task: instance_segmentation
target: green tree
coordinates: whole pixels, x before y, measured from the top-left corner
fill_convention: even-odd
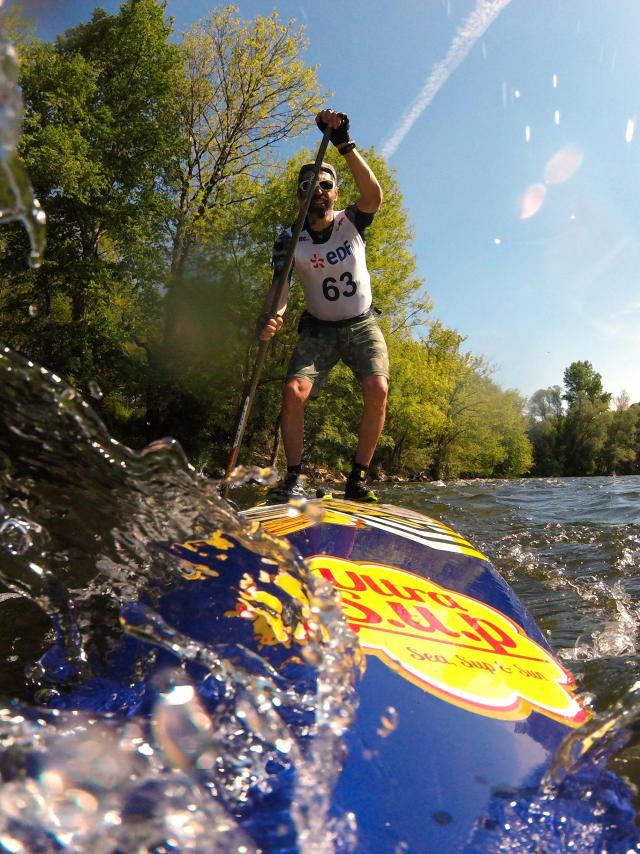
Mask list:
[[[432,363],[422,342],[414,338],[406,329],[388,335],[388,341],[391,369],[391,379],[387,419],[383,439],[377,458],[386,471],[408,474],[428,473],[432,467],[434,449],[431,440],[435,424],[440,418],[433,381]]]
[[[561,387],[557,385],[544,389],[540,389],[533,394],[528,403],[528,412],[529,422],[528,435],[533,447],[534,466],[533,470],[536,475],[544,477],[561,475],[564,471],[564,422],[565,414]]]
[[[503,391],[494,383],[483,364],[468,372],[458,396],[458,409],[454,423],[455,441],[448,447],[448,476],[481,477],[513,477],[522,475],[530,469],[532,462],[531,445],[525,434],[524,399],[514,390]]]
[[[635,403],[630,406],[630,410],[634,413],[635,419],[635,426],[633,430],[633,445],[635,452],[635,460],[629,465],[628,470],[624,473],[635,474],[640,473],[640,403]]]
[[[615,410],[609,413],[607,436],[602,452],[599,467],[603,474],[632,474],[638,455],[638,431],[640,424],[638,419],[640,412],[638,407],[631,407],[629,397],[626,392],[622,392],[615,401]]]
[[[144,351],[135,344],[159,314],[159,288],[164,278],[166,251],[165,221],[171,200],[165,169],[176,153],[179,140],[175,90],[181,73],[180,50],[168,40],[172,29],[164,16],[164,4],[151,0],[127,0],[115,16],[96,9],[90,21],[66,32],[53,43],[30,42],[22,49],[21,80],[26,111],[20,150],[49,221],[47,260],[38,271],[24,271],[24,240],[18,232],[6,241],[3,262],[5,277],[0,290],[1,330],[4,340],[35,357],[86,391],[92,379],[107,389],[106,408],[135,403],[146,362]]]
[[[460,451],[468,434],[470,419],[478,403],[478,396],[473,381],[478,372],[485,369],[482,360],[467,353],[459,352],[465,337],[437,321],[431,324],[428,335],[423,342],[429,365],[429,390],[435,405],[434,417],[429,425],[428,442],[432,449],[431,475],[437,480],[457,476],[460,472]]]
[[[226,205],[242,202],[248,189],[259,185],[237,180],[245,176],[262,177],[272,160],[274,148],[281,140],[294,138],[309,126],[311,117],[322,104],[315,68],[305,66],[302,55],[307,45],[302,29],[293,22],[281,24],[277,13],[243,22],[234,6],[215,9],[184,35],[182,46],[186,70],[186,81],[179,94],[180,116],[183,145],[176,167],[177,195],[171,225],[171,259],[165,315],[165,342],[179,343],[181,336],[180,293],[189,256],[202,227],[210,231],[211,219],[217,220],[217,209],[223,200]]]
[[[603,403],[608,405],[611,399],[611,394],[604,391],[602,384],[602,376],[596,372],[589,361],[578,361],[573,363],[565,370],[563,378],[565,387],[563,399],[567,401],[570,408],[583,396],[589,399],[593,404]]]
[[[568,409],[564,423],[565,474],[590,475],[597,472],[598,462],[606,440],[608,425],[608,409],[611,395],[603,390],[601,375],[594,370],[589,361],[579,361],[571,364],[564,372],[565,391],[563,398],[568,402]]]
[[[526,433],[525,399],[514,389],[503,390],[492,381],[487,382],[486,411],[486,421],[491,425],[493,434],[497,437],[497,447],[491,465],[491,476],[518,477],[531,471],[533,463],[532,445]]]

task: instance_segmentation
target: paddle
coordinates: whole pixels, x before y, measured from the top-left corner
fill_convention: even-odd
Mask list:
[[[276,315],[278,306],[293,263],[295,248],[303,226],[315,188],[320,170],[328,145],[332,131],[332,127],[327,127],[325,131],[316,156],[313,169],[313,181],[300,205],[297,217],[292,230],[292,234],[286,258],[277,280],[275,290],[269,310],[269,318],[273,319]],[[225,472],[225,480],[222,486],[222,496],[226,497],[229,487],[229,477],[235,466],[262,370],[270,341],[260,341],[257,357],[247,391],[244,397],[232,447]]]

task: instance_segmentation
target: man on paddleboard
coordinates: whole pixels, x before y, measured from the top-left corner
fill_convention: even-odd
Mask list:
[[[300,477],[303,448],[304,408],[310,396],[316,397],[330,370],[341,360],[352,370],[361,385],[364,406],[352,470],[347,479],[345,497],[352,500],[377,501],[377,496],[366,484],[368,470],[385,421],[389,371],[387,347],[373,308],[370,277],[366,264],[364,235],[382,201],[383,195],[377,179],[349,136],[349,120],[346,114],[327,109],[317,115],[316,122],[321,131],[332,128],[330,140],[343,157],[353,177],[359,193],[357,200],[343,210],[335,210],[338,193],[337,173],[332,164],[322,163],[306,220],[296,245],[293,266],[303,287],[306,306],[299,325],[299,338],[288,368],[284,389],[280,425],[287,466],[287,475],[276,491],[279,500],[306,496]],[[263,312],[258,323],[260,340],[267,341],[281,329],[290,286],[287,282],[275,319]],[[289,227],[276,240],[273,252],[274,281],[264,305],[270,306],[276,290],[277,277],[285,263],[292,231]],[[304,199],[314,176],[314,164],[306,164],[299,170],[298,197]]]

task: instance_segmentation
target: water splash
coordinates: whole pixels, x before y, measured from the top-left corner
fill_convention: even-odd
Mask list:
[[[32,267],[38,267],[42,262],[45,245],[46,216],[38,201],[34,196],[28,176],[17,154],[17,150],[22,114],[22,102],[18,85],[18,66],[15,48],[4,40],[0,28],[0,223],[16,220],[21,222],[27,231],[31,249],[28,261]]]
[[[181,850],[186,852],[231,851],[256,852],[255,844],[207,790],[187,775],[163,766],[152,747],[153,742],[142,722],[131,722],[124,729],[118,721],[92,718],[85,715],[41,712],[37,718],[19,714],[14,709],[4,708],[0,713],[4,766],[13,777],[0,788],[0,843],[5,851],[20,852],[59,850],[88,851],[104,854],[115,851]]]
[[[397,711],[393,706],[388,706],[381,716],[379,727],[377,729],[377,734],[382,738],[387,738],[397,729],[399,722],[399,715]]]
[[[354,816],[329,816],[332,791],[341,766],[341,738],[353,719],[359,662],[357,641],[345,623],[335,589],[312,575],[290,544],[264,534],[256,523],[244,521],[219,495],[217,484],[198,476],[175,441],[163,438],[136,454],[113,439],[82,397],[54,374],[5,348],[0,355],[0,579],[9,592],[3,600],[37,608],[49,630],[30,644],[35,663],[28,664],[21,692],[49,710],[13,703],[0,713],[0,755],[5,783],[0,787],[0,847],[6,851],[64,850],[260,851],[258,840],[264,838],[266,848],[298,846],[301,851],[327,852],[356,839]],[[255,590],[279,571],[295,579],[308,612],[305,628],[305,679],[296,679],[255,648],[238,643],[205,643],[173,626],[154,607],[165,593],[203,575],[175,553],[174,544],[214,533],[220,543],[228,536],[247,556],[245,575]],[[45,219],[16,153],[22,111],[15,50],[0,40],[0,221],[21,220],[30,236],[32,266],[40,265],[44,245]],[[108,658],[130,648],[136,644],[128,685],[105,676]],[[234,473],[232,485],[273,480],[275,472],[244,468]],[[297,613],[302,606],[293,593],[277,589],[282,614]],[[229,584],[220,585],[220,602],[212,601],[211,619],[222,614]],[[259,807],[262,799],[279,797],[279,809]],[[91,394],[99,400],[102,391],[92,385]]]
[[[359,657],[357,642],[343,618],[335,589],[308,572],[305,563],[287,541],[270,537],[219,497],[217,484],[198,476],[175,441],[162,439],[137,454],[113,440],[88,404],[58,377],[6,349],[0,353],[0,577],[19,602],[37,606],[50,622],[48,634],[32,647],[37,663],[29,668],[24,691],[50,710],[39,712],[15,704],[0,722],[4,764],[18,777],[22,761],[35,771],[8,788],[0,788],[0,838],[26,850],[48,837],[71,850],[131,850],[152,836],[186,851],[270,849],[287,840],[304,851],[330,851],[356,833],[353,816],[329,816],[331,796],[341,765],[341,740],[355,713]],[[179,590],[194,567],[167,544],[209,537],[214,530],[219,543],[233,541],[246,557],[244,572],[254,587],[277,592],[283,613],[294,614],[301,608],[294,592],[272,585],[273,574],[281,571],[297,579],[309,611],[301,660],[306,678],[293,678],[284,664],[255,644],[203,641],[171,624],[156,608],[162,591]],[[136,689],[104,680],[100,664],[128,643],[139,642],[131,673]],[[73,776],[81,757],[103,751],[121,757],[123,773],[105,764],[106,782],[91,784]],[[228,582],[216,584],[217,571],[210,571],[212,616],[222,613],[237,596]],[[271,797],[284,802],[271,820],[259,803]],[[238,471],[238,481],[272,477],[267,472]],[[172,670],[163,670],[162,655],[172,656]],[[51,712],[75,706],[95,712]]]
[[[629,780],[625,781],[619,775],[625,768],[611,770],[612,757],[618,757],[640,724],[640,682],[636,682],[621,699],[605,712],[593,715],[592,719],[566,737],[537,788],[495,792],[487,816],[479,821],[473,834],[470,850],[487,850],[504,852],[537,851],[557,852],[599,850],[632,852],[640,850],[634,819],[636,810],[628,795],[628,784],[637,795],[637,787]],[[607,840],[603,843],[603,831]]]
[[[571,776],[575,776],[583,765],[590,763],[599,765],[612,754],[612,745],[619,749],[620,743],[628,740],[633,730],[640,722],[640,682],[636,682],[614,706],[606,712],[595,716],[589,722],[566,738],[541,782],[541,788],[548,796],[556,793]]]

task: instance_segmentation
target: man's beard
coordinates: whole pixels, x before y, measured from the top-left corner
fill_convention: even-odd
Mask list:
[[[324,218],[326,215],[333,207],[331,200],[320,198],[316,198],[311,201],[309,209],[309,213],[319,218]]]

